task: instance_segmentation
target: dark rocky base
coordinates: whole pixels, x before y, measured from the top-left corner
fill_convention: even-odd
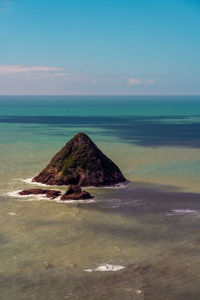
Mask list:
[[[64,195],[61,198],[62,201],[73,200],[86,200],[94,198],[95,197],[91,196],[89,192],[83,191],[82,191],[80,186],[72,185],[70,185],[68,189]],[[26,189],[28,190],[23,190],[18,194],[21,195],[25,196],[32,195],[43,195],[47,198],[52,199],[58,198],[56,197],[61,196],[61,191],[55,190],[37,189]]]
[[[34,195],[41,194],[45,195],[45,197],[52,199],[54,199],[61,195],[61,192],[56,190],[52,190],[38,189],[26,189],[28,190],[24,190],[20,192],[19,191],[19,195],[25,195],[23,196],[30,195]]]
[[[95,198],[89,194],[91,193],[84,191],[79,194],[73,193],[75,194],[67,195],[63,195],[61,198],[62,201],[73,200],[87,200]]]
[[[66,192],[61,198],[62,201],[73,200],[84,200],[93,199],[94,197],[89,194],[91,193],[84,191],[82,191],[80,186],[76,186],[70,185],[67,191]]]
[[[103,181],[100,183],[95,181],[97,180],[93,179],[86,179],[82,182],[79,181],[79,176],[77,176],[78,179],[75,178],[75,179],[63,176],[63,178],[58,180],[59,179],[53,177],[56,175],[48,174],[45,174],[43,171],[43,174],[40,174],[34,178],[33,179],[32,181],[35,182],[46,184],[50,186],[67,186],[71,184],[78,184],[82,187],[111,187],[120,184],[125,184],[129,182],[127,179],[123,178],[119,179],[121,180],[115,179],[110,179],[112,178]],[[92,175],[91,178],[93,178]],[[52,175],[52,179],[51,176],[51,175]]]
[[[56,190],[48,190],[47,194],[46,192],[46,197],[52,199],[54,199],[61,195],[61,192]]]

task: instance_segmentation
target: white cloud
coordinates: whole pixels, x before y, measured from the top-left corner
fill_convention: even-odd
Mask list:
[[[138,86],[139,85],[143,84],[143,83],[142,79],[138,78],[130,78],[129,80],[129,84],[132,85]]]
[[[0,0],[0,11],[4,11],[8,10],[11,6],[15,4],[13,1],[4,0]]]
[[[11,64],[0,64],[0,94],[52,94],[50,93],[56,94],[93,93],[105,93],[112,94],[132,92],[135,90],[130,88],[127,92],[127,77],[122,75],[104,74],[85,74],[85,72],[77,73],[73,70],[66,68],[53,66],[37,65]],[[152,79],[143,79],[139,77],[133,77],[128,79],[131,87],[144,87],[153,85],[156,82]],[[103,86],[103,92],[101,91]]]
[[[135,86],[144,85],[151,85],[155,84],[155,80],[151,79],[152,80],[144,80],[140,78],[129,78],[129,85]]]
[[[41,72],[40,75],[40,77],[51,77],[55,78],[56,77],[61,78],[72,77],[72,74],[66,73],[61,73],[47,72]]]
[[[32,73],[49,72],[56,71],[60,71],[64,70],[63,68],[53,67],[45,66],[33,65],[29,66],[25,65],[20,65],[21,64],[17,65],[0,65],[0,74],[15,74]]]

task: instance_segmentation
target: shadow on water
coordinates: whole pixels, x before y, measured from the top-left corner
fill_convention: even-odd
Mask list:
[[[74,224],[81,222],[80,230],[84,226],[84,231],[95,239],[97,235],[107,236],[107,241],[122,241],[122,245],[132,247],[140,247],[141,251],[145,249],[146,256],[138,262],[128,261],[124,270],[114,273],[95,272],[87,273],[77,266],[67,268],[48,266],[42,269],[36,265],[31,265],[30,272],[26,274],[22,272],[16,274],[0,275],[0,296],[2,300],[22,300],[29,299],[52,300],[56,299],[85,300],[162,300],[199,300],[200,288],[199,266],[200,240],[197,234],[199,227],[199,218],[190,218],[185,220],[181,217],[170,217],[165,214],[173,209],[187,209],[196,210],[200,208],[200,195],[193,193],[185,193],[174,187],[143,183],[129,183],[125,188],[113,189],[104,189],[102,199],[90,205],[79,204],[77,209],[90,212],[84,215],[88,222],[84,223],[82,218],[78,219],[74,218]],[[49,217],[44,219],[28,220],[25,228],[35,232],[40,231],[42,227],[47,226],[49,233],[49,225],[58,225],[67,228],[72,220],[58,219],[53,220]],[[128,217],[126,223],[118,223],[111,218],[116,214]],[[99,218],[92,221],[88,217],[93,210],[104,214],[93,214]],[[151,252],[162,246],[161,250],[167,249],[159,255]],[[51,250],[52,239],[47,240],[45,246]],[[70,240],[64,239],[65,243],[70,246]],[[88,254],[83,247],[83,256]],[[42,206],[38,209],[46,210],[48,208]],[[104,244],[101,249],[103,257]],[[77,235],[73,238],[77,239]]]
[[[155,147],[162,146],[184,146],[194,148],[200,148],[200,121],[192,121],[191,117],[187,116],[180,116],[128,116],[123,117],[91,116],[84,117],[46,116],[0,116],[0,123],[32,124],[49,125],[58,129],[56,133],[49,132],[50,135],[67,135],[62,132],[59,132],[59,127],[66,128],[76,128],[78,130],[90,127],[105,130],[104,134],[107,135],[115,136],[121,140],[138,145]],[[195,118],[199,119],[199,114]],[[48,131],[44,133],[48,135]]]
[[[123,214],[127,216],[131,216],[148,214],[164,214],[172,210],[185,209],[183,208],[191,209],[195,209],[200,210],[200,193],[184,192],[181,188],[174,186],[170,186],[158,184],[149,183],[141,182],[130,182],[123,188],[105,189],[102,199],[99,195],[100,200],[96,203],[92,203],[88,206],[81,204],[79,205],[88,209],[92,209],[96,206],[98,210],[111,213],[110,212]],[[95,193],[95,190],[91,192]]]
[[[179,188],[157,184],[141,183],[134,183],[130,182],[125,188],[113,189],[105,189],[102,197],[98,195],[97,202],[88,204],[77,203],[77,208],[88,211],[89,214],[94,215],[99,212],[104,214],[105,218],[96,222],[92,219],[87,219],[86,225],[84,225],[86,232],[94,232],[98,235],[103,233],[111,239],[115,238],[126,241],[135,241],[146,247],[151,246],[154,242],[156,243],[165,241],[171,243],[181,242],[185,238],[193,240],[197,238],[196,232],[200,217],[200,194],[196,193],[182,192]],[[66,225],[66,220],[37,220],[32,220],[28,222],[29,225],[38,227],[45,226]],[[112,219],[112,215],[127,217],[127,223],[122,223],[110,222],[109,219]],[[139,221],[138,225],[130,221]],[[97,191],[93,190],[94,196]]]
[[[127,299],[125,300],[134,299],[157,300],[163,299],[168,300],[179,300],[188,299],[195,300],[199,299],[199,285],[200,281],[197,275],[196,279],[195,277],[198,273],[199,262],[191,273],[190,268],[185,268],[185,266],[181,265],[179,260],[174,266],[168,264],[167,261],[158,261],[154,264],[145,264],[138,266],[134,265],[130,265],[127,269],[116,274],[108,275],[109,274],[104,275],[99,278],[86,277],[82,283],[82,284],[77,287],[85,286],[86,294],[82,299],[95,299],[94,295],[90,298],[92,285],[98,293],[96,299]],[[187,282],[192,277],[193,282]],[[173,274],[173,277],[170,275]]]
[[[61,275],[55,272],[49,271],[43,273],[39,272],[31,279],[26,276],[19,275],[3,276],[0,277],[0,285],[7,288],[8,292],[4,295],[0,292],[3,300],[6,299],[26,300],[27,299],[34,300],[38,299],[43,300],[55,300],[68,299],[73,300],[77,299],[86,300],[159,300],[181,300],[185,299],[190,300],[199,300],[200,285],[199,270],[199,261],[191,267],[176,257],[174,264],[170,264],[167,260],[158,260],[153,263],[145,263],[138,265],[130,265],[124,270],[115,273],[111,272],[110,274],[102,273],[91,273],[85,274],[81,273],[80,277],[75,277],[69,272]],[[13,292],[11,282],[15,284],[15,298],[12,298]]]

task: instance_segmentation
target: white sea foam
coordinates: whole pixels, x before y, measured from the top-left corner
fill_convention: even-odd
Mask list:
[[[23,195],[19,195],[19,192],[21,192],[21,190],[17,190],[17,191],[8,192],[5,194],[11,197],[25,197]]]
[[[41,194],[42,195],[37,195],[39,194],[35,195],[34,194],[28,195],[21,195],[18,193],[22,191],[20,190],[16,190],[18,191],[9,192],[5,194],[11,197],[20,198],[21,198],[25,200],[26,201],[44,200],[51,200],[47,198],[45,198],[45,196]]]
[[[69,200],[65,201],[61,200],[61,196],[59,196],[54,199],[47,198],[44,194],[39,194],[33,195],[35,194],[27,195],[21,195],[18,193],[22,191],[20,190],[16,190],[18,191],[9,192],[5,194],[11,197],[20,198],[24,199],[24,201],[52,201],[50,202],[54,201],[54,202],[70,204],[77,203],[92,203],[97,201],[95,199],[81,200]]]
[[[25,198],[27,198],[26,201],[41,200],[51,200],[47,198],[44,195],[40,194],[33,195],[35,194],[27,195],[21,195],[18,193],[22,191],[20,190],[16,190],[18,191],[9,192],[5,194],[11,196],[9,197],[13,197],[17,198],[16,197],[24,199]]]
[[[58,202],[64,203],[68,204],[66,203],[92,203],[96,202],[95,199],[89,199],[87,200],[65,200],[67,201],[59,200]]]
[[[119,183],[112,186],[106,186],[100,188],[111,189],[119,189],[126,188],[128,183],[128,181],[123,182],[125,183]]]
[[[11,216],[15,216],[17,214],[13,212],[11,212],[7,213]]]
[[[52,187],[52,186],[42,183],[36,182],[31,181],[34,179],[32,178],[28,178],[26,179],[19,179],[22,181],[28,184],[35,185],[39,186]]]
[[[100,187],[88,186],[84,188],[93,189],[119,189],[126,188],[128,183],[128,181],[127,181],[123,183],[119,183],[112,186],[104,186]],[[17,178],[14,180],[19,180],[24,182],[28,184],[40,186],[49,187],[54,187],[58,185],[50,185],[38,182],[31,181],[34,179],[32,178],[23,179],[21,178]],[[69,185],[64,186],[66,187]]]
[[[97,268],[93,269],[86,269],[83,271],[88,272],[98,271],[103,272],[115,272],[121,270],[125,268],[124,266],[116,265],[106,264],[102,264],[103,265],[99,265]]]
[[[136,294],[139,295],[142,293],[142,290],[135,290]]]
[[[166,214],[170,216],[175,215],[180,215],[191,214],[195,215],[193,214],[198,214],[198,211],[197,210],[185,209],[177,209],[173,210],[170,212]]]

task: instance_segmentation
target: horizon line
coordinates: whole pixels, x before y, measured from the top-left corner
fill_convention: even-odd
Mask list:
[[[198,96],[196,97],[200,96],[200,94],[0,94],[0,98],[2,96],[84,96],[82,97],[90,96],[100,96],[98,97],[105,96],[148,96],[167,96]]]

